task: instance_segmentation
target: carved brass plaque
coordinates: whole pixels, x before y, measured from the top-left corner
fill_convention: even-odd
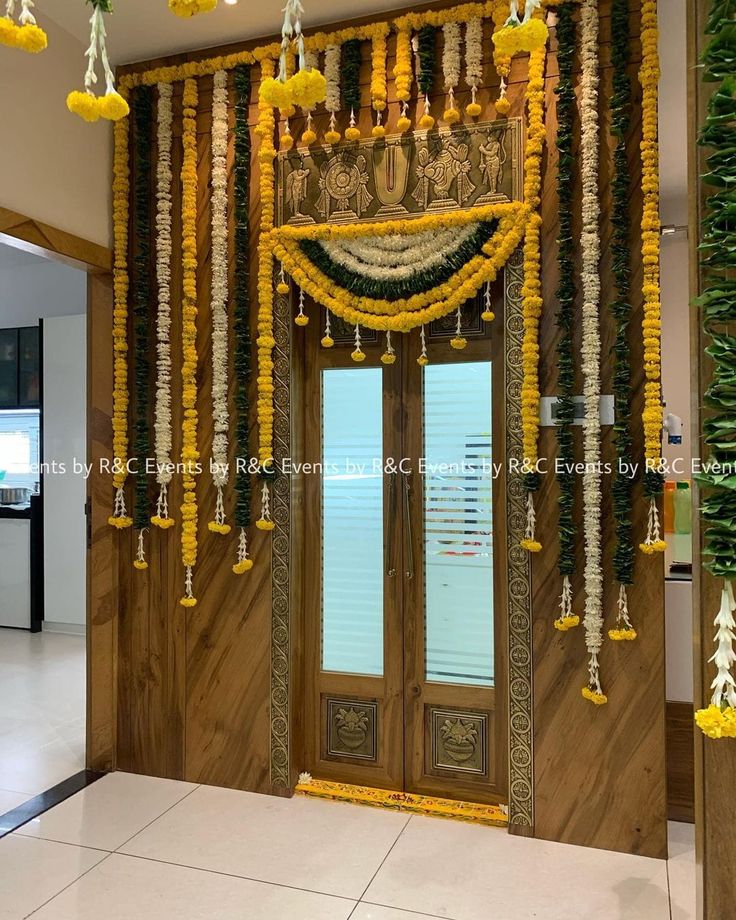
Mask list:
[[[487,733],[488,717],[486,713],[480,713],[430,708],[430,728],[432,744],[432,766],[434,770],[443,770],[476,774],[483,776],[487,774]]]
[[[497,121],[377,139],[370,138],[354,144],[293,149],[279,154],[278,177],[278,224],[301,226],[308,224],[384,220],[434,212],[442,212],[520,199],[523,193],[521,119]]]
[[[327,755],[375,761],[377,757],[377,703],[360,701],[328,698],[327,703]]]

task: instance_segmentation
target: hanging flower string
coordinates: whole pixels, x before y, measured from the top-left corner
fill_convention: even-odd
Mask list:
[[[376,115],[376,122],[372,129],[372,135],[379,138],[385,136],[386,130],[383,120],[383,115],[386,109],[388,96],[387,83],[387,46],[388,26],[384,24],[376,24],[373,29],[372,44],[371,75],[371,103]]]
[[[494,42],[493,58],[496,71],[500,78],[499,96],[495,103],[496,112],[503,117],[510,111],[510,103],[506,95],[511,67],[511,55],[507,52],[501,50]],[[494,0],[492,15],[494,26],[494,33],[499,31],[505,26],[509,11],[509,5],[508,0]]]
[[[556,297],[558,304],[557,326],[560,331],[557,349],[558,376],[556,429],[558,445],[557,479],[559,488],[558,516],[559,545],[557,566],[562,580],[559,610],[553,626],[564,633],[580,624],[580,617],[573,612],[571,578],[576,568],[575,542],[576,532],[574,518],[575,488],[573,427],[575,416],[574,400],[575,370],[573,335],[576,296],[573,227],[573,174],[575,163],[573,140],[575,101],[573,78],[573,61],[576,44],[576,26],[571,3],[563,3],[559,9],[556,33],[558,45],[559,82],[555,90],[557,97],[558,199],[559,223],[558,254],[559,284]]]
[[[455,94],[460,81],[461,51],[461,27],[459,22],[451,21],[443,25],[443,36],[444,42],[442,62],[445,92],[447,93],[447,104],[442,119],[449,124],[454,124],[460,121],[461,116],[456,106]]]
[[[157,331],[157,366],[155,412],[155,435],[156,475],[159,491],[155,513],[151,520],[152,524],[162,529],[168,529],[174,525],[174,520],[170,517],[168,503],[168,487],[172,478],[172,421],[171,388],[172,361],[171,348],[171,269],[172,247],[172,85],[159,82],[157,113],[157,154],[156,274],[158,287]]]
[[[233,364],[236,381],[235,405],[236,409],[236,438],[237,454],[242,462],[249,458],[249,388],[251,380],[251,353],[249,271],[250,237],[250,167],[251,147],[249,123],[249,108],[251,85],[249,66],[239,66],[234,71],[235,106],[234,215],[235,220],[234,239],[235,261],[234,279],[235,349]],[[251,523],[251,477],[249,469],[243,469],[239,463],[235,476],[236,501],[234,518],[238,533],[237,558],[232,571],[238,576],[253,569],[253,561],[249,558],[247,530]]]
[[[100,117],[117,122],[129,114],[129,107],[125,98],[115,90],[115,79],[109,62],[106,44],[106,32],[103,13],[113,13],[112,0],[87,0],[93,5],[93,13],[90,21],[91,29],[90,44],[85,54],[88,60],[88,65],[84,80],[85,92],[71,91],[67,98],[67,106],[71,112],[78,115],[86,121],[95,123]],[[101,61],[106,84],[106,91],[104,97],[97,97],[93,90],[98,80],[96,69],[98,57]]]
[[[332,336],[331,321],[331,315],[329,310],[326,310],[325,333],[321,341],[321,345],[326,348],[332,348],[335,343]]]
[[[135,361],[134,368],[135,380],[134,452],[137,462],[135,486],[134,527],[139,531],[136,569],[146,568],[143,536],[148,530],[150,510],[149,502],[147,460],[150,452],[148,407],[149,383],[149,336],[148,338],[151,264],[151,233],[150,210],[152,119],[153,108],[153,87],[137,87],[134,93],[135,151],[134,218],[136,228],[132,298],[133,306]]]
[[[546,45],[548,34],[547,26],[543,19],[536,14],[541,6],[541,0],[525,0],[523,19],[519,20],[517,0],[511,0],[510,7],[510,14],[503,28],[495,31],[493,37],[494,44],[499,53],[510,58],[519,53],[530,52]]]
[[[629,205],[630,179],[626,143],[630,128],[631,85],[628,73],[630,38],[628,0],[614,0],[611,12],[613,91],[611,102],[611,131],[613,143],[613,162],[611,223],[612,227],[611,247],[615,292],[610,308],[616,327],[616,337],[613,350],[614,358],[613,383],[615,409],[614,442],[617,460],[612,482],[612,502],[616,539],[613,562],[614,571],[619,587],[615,627],[608,631],[609,638],[615,641],[632,641],[638,636],[629,615],[627,589],[632,584],[635,552],[632,538],[631,501],[632,479],[622,470],[633,467],[630,407],[632,400],[630,351],[628,341],[628,333],[631,314],[630,294],[631,254],[629,243]]]
[[[420,334],[421,350],[420,355],[417,359],[417,363],[422,367],[427,366],[429,362],[426,339],[425,326],[421,326]]]
[[[328,44],[325,51],[325,71],[326,87],[325,106],[330,115],[329,129],[325,136],[326,143],[333,145],[339,143],[341,135],[337,128],[337,115],[341,107],[341,46],[337,44]]]
[[[495,314],[492,308],[493,304],[492,299],[491,282],[486,282],[483,298],[483,309],[481,315],[481,319],[485,322],[493,322],[495,319]]]
[[[133,523],[127,512],[124,489],[127,476],[128,450],[128,417],[129,401],[128,378],[128,309],[129,277],[128,268],[130,171],[129,166],[129,119],[123,119],[115,124],[114,131],[113,188],[113,227],[114,249],[113,283],[114,295],[113,326],[113,401],[112,418],[113,440],[113,477],[114,499],[113,513],[108,520],[111,525],[118,529],[130,528]]]
[[[436,31],[434,25],[428,24],[421,27],[416,38],[417,66],[417,81],[423,100],[423,113],[419,121],[419,129],[429,130],[434,127],[435,121],[431,113],[431,96],[434,86],[434,74]]]
[[[211,458],[212,477],[216,492],[215,520],[208,523],[208,530],[225,535],[232,529],[226,522],[224,503],[224,491],[229,481],[229,437],[230,419],[228,401],[229,346],[228,339],[229,318],[228,313],[228,217],[227,198],[228,108],[227,74],[222,70],[214,74],[212,112],[212,190],[211,213],[212,266],[211,297],[212,329],[211,349],[212,369],[212,407],[214,427]]]
[[[360,80],[361,52],[361,43],[359,39],[351,39],[342,45],[342,98],[344,106],[349,113],[349,126],[345,132],[345,140],[354,142],[360,138],[360,131],[356,123],[357,114],[360,110],[361,103]]]
[[[466,23],[465,34],[465,52],[466,82],[471,91],[471,101],[466,107],[466,113],[471,117],[479,117],[482,111],[481,107],[477,100],[477,93],[483,82],[482,55],[483,23],[481,17],[473,17]]]
[[[524,274],[523,297],[524,334],[522,350],[524,376],[522,386],[522,439],[523,457],[526,469],[524,483],[527,493],[527,522],[525,536],[521,543],[522,548],[530,552],[540,552],[542,547],[536,536],[536,515],[534,511],[533,493],[539,489],[538,446],[540,418],[539,363],[539,326],[543,304],[541,278],[541,229],[542,219],[539,210],[541,202],[541,161],[545,139],[544,110],[544,74],[546,59],[546,48],[542,45],[531,52],[529,60],[529,76],[527,88],[528,132],[525,165],[524,198],[530,210],[524,242]]]
[[[381,362],[385,365],[393,365],[396,360],[396,356],[391,339],[391,332],[387,330],[386,337],[386,349],[381,358]]]
[[[352,360],[358,363],[365,361],[366,356],[362,349],[362,345],[360,333],[360,326],[356,323],[355,330],[355,345],[354,350],[351,354]]]
[[[583,492],[585,559],[584,577],[586,594],[584,623],[587,649],[589,654],[589,682],[582,690],[583,697],[598,705],[606,704],[607,698],[601,689],[599,655],[603,639],[601,544],[601,496],[600,355],[601,350],[600,331],[600,202],[598,184],[598,167],[600,147],[598,107],[599,67],[599,22],[597,0],[581,0],[581,132],[582,228],[581,234],[583,311],[581,360],[584,389],[585,411],[583,432],[585,471],[583,475]]]
[[[277,77],[270,77],[263,80],[260,89],[260,99],[286,112],[296,105],[308,110],[326,99],[326,79],[318,70],[308,68],[305,53],[305,43],[302,31],[302,18],[304,8],[300,0],[287,0],[284,12],[284,23],[282,29],[282,38],[279,73]],[[289,77],[287,67],[292,41],[295,43],[299,61],[298,71]]]
[[[397,130],[402,133],[406,132],[411,126],[411,122],[408,116],[408,105],[411,98],[411,89],[413,78],[413,64],[411,29],[407,26],[403,26],[398,29],[396,44],[396,62],[394,68],[395,89],[397,98],[401,104],[401,113],[397,125]]]
[[[660,261],[659,162],[658,133],[658,87],[660,74],[658,44],[657,0],[642,0],[641,15],[641,35],[642,57],[639,74],[642,91],[642,137],[641,144],[643,207],[642,224],[643,298],[643,329],[645,382],[643,419],[646,469],[644,476],[644,493],[649,502],[648,527],[645,539],[639,548],[646,554],[663,552],[667,547],[658,530],[657,500],[663,490],[663,475],[661,471],[662,407],[661,374],[661,315],[659,267]]]
[[[182,289],[182,402],[183,408],[181,457],[183,470],[182,534],[181,538],[182,560],[185,570],[185,592],[179,603],[185,607],[195,607],[197,600],[193,593],[193,570],[197,560],[198,547],[197,540],[198,513],[195,470],[199,460],[197,440],[198,428],[197,393],[197,256],[196,222],[197,214],[197,121],[198,88],[196,79],[189,78],[184,83],[182,136],[183,146],[183,160],[181,174],[182,196],[182,262],[183,266]]]
[[[32,53],[38,53],[46,49],[48,44],[47,36],[44,30],[38,26],[33,11],[35,4],[32,0],[20,0],[21,10],[18,19],[18,25],[14,21],[16,6],[16,0],[6,0],[6,12],[4,17],[0,17],[0,44]]]
[[[269,484],[266,479],[262,484],[261,499],[261,516],[256,525],[258,529],[265,531],[271,531],[276,527],[271,517],[270,502]]]

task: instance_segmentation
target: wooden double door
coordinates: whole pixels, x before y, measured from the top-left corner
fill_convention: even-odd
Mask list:
[[[393,336],[394,364],[382,364],[386,335],[361,331],[364,362],[353,361],[354,330],[333,321],[334,348],[319,347],[323,332],[312,319],[304,344],[305,461],[315,466],[304,468],[304,703],[302,732],[307,769],[317,778],[478,802],[506,801],[505,630],[503,535],[502,346],[495,333],[480,321],[480,305],[472,302],[462,317],[468,347],[455,351],[450,345],[455,321],[425,328],[426,366],[417,362],[423,347],[420,331]]]

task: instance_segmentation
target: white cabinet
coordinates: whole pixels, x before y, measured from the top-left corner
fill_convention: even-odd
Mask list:
[[[31,524],[29,519],[12,519],[0,518],[0,627],[13,627],[29,629],[31,624],[31,611],[30,544]]]

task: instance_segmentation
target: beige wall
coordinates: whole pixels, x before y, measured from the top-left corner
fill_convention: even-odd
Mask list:
[[[14,49],[0,48],[0,205],[102,245],[110,245],[111,128],[108,122],[88,125],[67,111],[65,101],[68,91],[81,86],[86,63],[83,45],[43,16],[43,25],[49,35],[49,48],[39,55],[30,55]]]

